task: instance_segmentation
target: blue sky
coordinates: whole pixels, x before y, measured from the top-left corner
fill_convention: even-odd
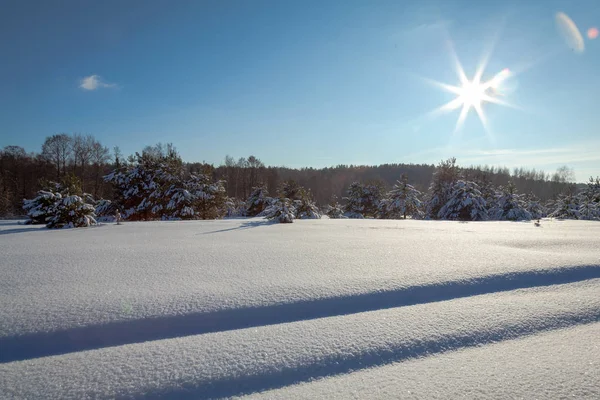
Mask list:
[[[0,146],[14,144],[38,152],[45,137],[59,132],[92,134],[109,147],[118,145],[126,155],[156,142],[173,142],[186,161],[221,162],[227,153],[237,158],[254,154],[267,164],[296,167],[399,162],[433,163],[455,155],[461,165],[484,164],[542,168],[548,173],[565,164],[574,168],[579,181],[600,173],[600,39],[587,39],[587,29],[600,26],[600,4],[597,0],[476,2],[443,0],[435,1],[199,1],[0,1]],[[512,75],[501,84],[499,99],[518,108],[491,103],[482,104],[489,128],[485,128],[472,108],[460,130],[454,131],[461,109],[445,113],[431,112],[456,97],[427,80],[459,85],[452,57],[452,47],[470,80],[485,53],[490,55],[482,80],[490,79],[507,67]],[[556,12],[566,12],[583,34],[585,50],[574,52],[556,27]]]

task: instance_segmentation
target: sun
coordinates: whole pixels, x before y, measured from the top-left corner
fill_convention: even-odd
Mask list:
[[[486,81],[482,81],[489,53],[479,65],[475,74],[472,79],[467,78],[466,74],[452,46],[450,46],[451,54],[454,60],[454,64],[458,77],[460,83],[456,86],[428,79],[428,81],[445,90],[456,95],[454,99],[434,110],[434,114],[454,111],[460,108],[461,110],[455,128],[454,132],[459,132],[472,108],[479,118],[488,136],[493,140],[484,111],[484,103],[492,103],[515,108],[514,106],[500,98],[501,94],[500,89],[504,81],[512,75],[509,69],[505,68],[490,79]]]
[[[482,102],[484,101],[485,92],[485,88],[481,85],[477,84],[474,82],[467,82],[461,89],[459,97],[462,101],[463,105],[469,108],[474,107],[480,107]]]

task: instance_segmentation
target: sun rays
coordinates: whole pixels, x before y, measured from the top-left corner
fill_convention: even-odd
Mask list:
[[[505,81],[513,75],[509,69],[505,68],[488,80],[483,80],[488,61],[492,53],[498,38],[498,33],[483,55],[475,73],[471,79],[468,78],[449,37],[446,42],[458,80],[458,85],[452,85],[430,79],[424,79],[428,82],[456,96],[455,98],[430,112],[434,116],[441,114],[460,110],[454,130],[454,134],[460,132],[472,109],[478,117],[489,139],[494,140],[485,112],[484,106],[488,103],[514,108],[516,107],[503,99],[504,95],[503,90]]]
[[[502,83],[511,76],[510,70],[506,68],[487,81],[482,81],[482,77],[485,71],[486,62],[485,58],[472,79],[468,78],[458,58],[454,55],[459,84],[456,86],[428,79],[426,80],[446,91],[456,95],[454,99],[434,110],[433,114],[451,112],[461,108],[455,127],[455,133],[461,130],[467,117],[472,109],[475,111],[488,135],[491,136],[486,115],[484,111],[484,103],[491,103],[511,107],[515,107],[500,98]]]

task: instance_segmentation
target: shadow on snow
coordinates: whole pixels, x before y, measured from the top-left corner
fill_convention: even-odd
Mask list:
[[[590,265],[545,270],[517,272],[474,278],[469,280],[441,282],[393,290],[263,306],[221,310],[212,312],[195,313],[111,322],[50,332],[41,332],[0,338],[0,363],[128,344],[208,333],[225,331],[328,317],[442,301],[472,296],[519,289],[571,283],[600,277],[600,265]]]
[[[212,234],[230,231],[241,230],[276,224],[278,222],[271,220],[254,220],[252,221],[247,221],[240,224],[240,226],[213,231],[203,232],[203,234]]]

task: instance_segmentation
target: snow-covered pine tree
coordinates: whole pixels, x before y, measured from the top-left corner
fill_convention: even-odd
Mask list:
[[[579,209],[579,197],[571,193],[566,193],[559,196],[554,203],[550,213],[548,216],[553,218],[566,219],[580,219],[581,215]]]
[[[228,197],[225,201],[223,216],[229,218],[242,217],[246,216],[246,203],[236,198]]]
[[[115,203],[105,199],[101,199],[96,202],[94,214],[96,215],[96,220],[102,222],[106,222],[113,221],[115,213],[117,208]]]
[[[332,200],[328,206],[327,207],[325,213],[329,218],[334,219],[339,219],[344,218],[344,212],[343,208],[337,200],[337,196],[333,196]]]
[[[47,224],[49,218],[54,215],[56,203],[62,199],[61,193],[43,190],[42,190],[39,191],[34,199],[24,200],[23,208],[29,218],[26,222],[26,224]]]
[[[531,194],[527,195],[525,199],[527,212],[528,210],[531,215],[532,219],[538,219],[542,218],[546,216],[546,210],[541,201],[535,195]]]
[[[249,197],[246,202],[246,214],[251,217],[259,215],[268,205],[268,191],[266,186],[262,185],[257,187],[254,187]]]
[[[600,220],[600,178],[596,178],[596,180],[590,177],[587,187],[579,194],[579,207],[580,219],[589,220]]]
[[[105,181],[112,183],[116,190],[115,196],[123,211],[123,218],[133,220],[147,220],[160,219],[164,214],[168,214],[166,207],[170,199],[165,192],[174,186],[182,188],[183,168],[181,159],[174,149],[166,153],[151,148],[141,154],[137,153],[128,164],[122,166],[104,177]]]
[[[295,217],[296,211],[293,203],[290,199],[286,198],[279,198],[274,200],[273,204],[270,205],[264,212],[267,219],[275,220],[281,223],[292,223]]]
[[[483,198],[477,184],[473,182],[459,180],[453,185],[453,189],[449,200],[443,205],[438,214],[438,218],[451,220],[474,221],[482,221],[488,218],[485,200]]]
[[[483,197],[488,207],[488,210],[492,208],[495,204],[497,199],[496,198],[496,189],[493,184],[488,173],[486,172],[481,172],[478,176],[474,181],[479,187]]]
[[[315,203],[312,199],[312,195],[310,191],[306,191],[304,188],[300,188],[299,195],[300,199],[294,201],[294,204],[296,212],[296,218],[301,219],[321,219],[321,214],[318,208]]]
[[[495,204],[491,209],[489,213],[491,219],[500,220],[508,220],[513,221],[528,220],[532,220],[532,215],[527,209],[527,204],[522,196],[516,192],[516,189],[512,181],[509,181],[508,185],[499,189],[496,199]]]
[[[188,179],[174,183],[164,194],[169,200],[163,211],[163,219],[213,219],[221,217],[225,211],[226,194],[223,181],[211,182],[210,176],[203,174],[191,174]]]
[[[585,220],[600,220],[600,207],[599,203],[595,203],[590,199],[584,196],[580,201],[579,208],[578,210],[580,219]]]
[[[392,189],[387,195],[384,201],[381,201],[379,206],[381,218],[392,219],[398,219],[402,218],[406,219],[407,215],[414,217],[419,217],[422,204],[419,198],[421,194],[418,190],[408,183],[408,178],[404,174]]]
[[[194,209],[194,197],[187,188],[176,185],[172,185],[164,194],[170,199],[163,213],[163,219],[172,220],[188,220],[196,218],[196,213]],[[186,186],[182,181],[182,186]]]
[[[280,187],[278,191],[280,196],[290,199],[292,201],[301,199],[302,192],[303,188],[294,180],[288,180],[283,182]]]
[[[348,189],[347,195],[344,199],[346,202],[344,215],[349,218],[358,218],[373,217],[377,216],[379,208],[379,204],[382,200],[383,196],[383,189],[380,183],[365,184],[367,185],[357,182],[353,182]]]
[[[269,214],[269,210],[271,206],[272,206],[277,202],[278,198],[268,197],[266,200],[266,207],[262,212],[257,215],[257,217],[265,217]]]
[[[196,212],[197,217],[201,219],[213,219],[222,217],[222,213],[225,207],[225,202],[227,197],[224,182],[220,180],[213,183],[208,175],[198,175],[192,174],[186,183],[188,189],[194,198],[193,207]]]
[[[454,157],[449,159],[440,161],[433,175],[433,179],[429,189],[429,197],[426,206],[426,214],[427,218],[437,219],[439,216],[441,208],[449,201],[452,195],[454,184],[458,181],[460,173]]]
[[[84,202],[84,201],[80,196],[74,195],[70,195],[62,198],[56,202],[52,214],[48,219],[47,228],[64,228],[85,227],[96,224],[93,206]]]

